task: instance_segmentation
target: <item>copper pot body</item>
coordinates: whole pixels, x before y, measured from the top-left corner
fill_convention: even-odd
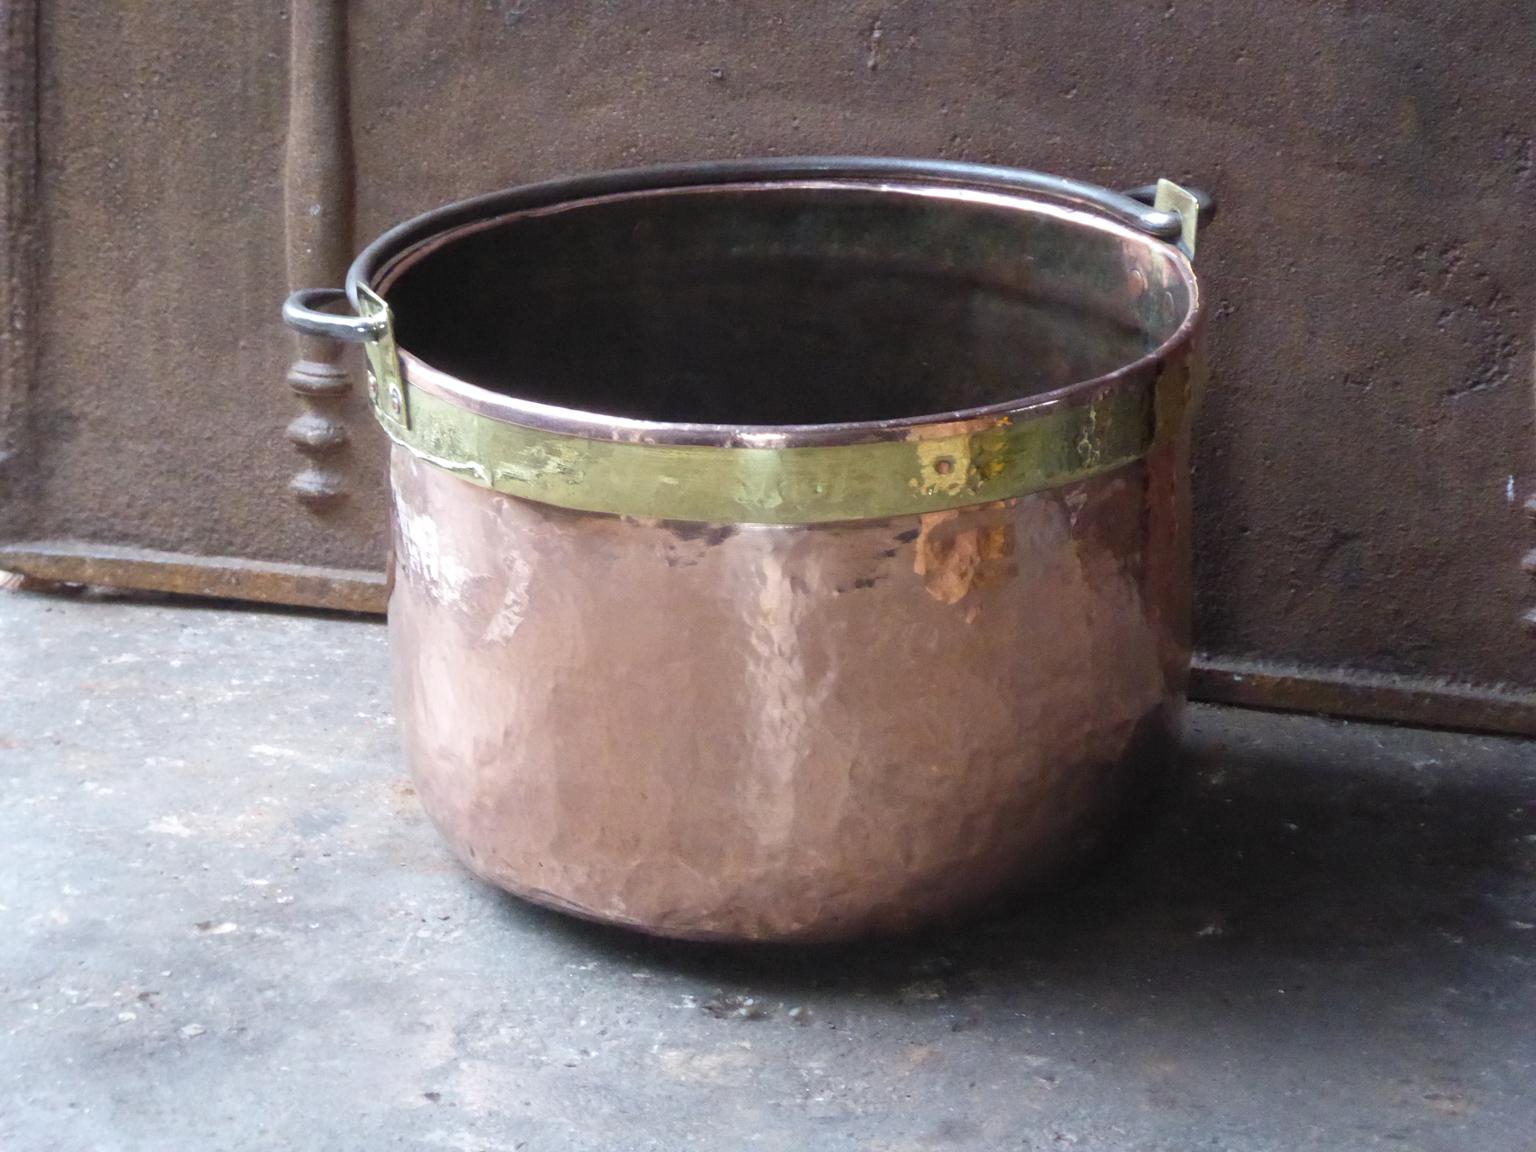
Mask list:
[[[537,903],[668,935],[766,940],[843,938],[912,927],[1052,872],[1091,851],[1161,765],[1183,696],[1185,569],[1174,537],[1184,516],[1181,483],[1163,461],[1002,504],[871,523],[702,529],[554,509],[472,486],[396,448],[392,468],[397,523],[395,576],[389,614],[399,713],[412,770],[425,808],[471,871]]]
[[[704,939],[829,940],[910,929],[1055,873],[1101,844],[1163,765],[1181,713],[1189,642],[1188,416],[1195,393],[1198,303],[1187,263],[1164,244],[1081,214],[1022,202],[981,208],[1037,220],[1014,254],[989,241],[959,265],[949,215],[975,205],[941,197],[920,209],[945,223],[898,219],[868,243],[934,259],[924,276],[894,275],[813,204],[883,204],[889,188],[775,188],[787,224],[753,234],[772,258],[816,221],[837,237],[820,265],[797,250],[738,277],[713,275],[741,255],[719,237],[739,234],[763,186],[710,189],[696,204],[632,197],[574,208],[559,228],[582,229],[581,211],[619,213],[607,246],[660,227],[669,259],[593,273],[537,254],[541,214],[501,216],[495,229],[531,228],[519,265],[536,291],[584,304],[552,305],[521,331],[539,371],[525,380],[490,380],[505,343],[454,358],[471,325],[441,336],[447,283],[495,274],[472,268],[485,225],[461,228],[459,267],[442,267],[442,242],[419,245],[374,278],[394,311],[401,376],[418,422],[450,406],[479,420],[566,435],[559,452],[544,446],[536,497],[525,463],[478,471],[445,458],[486,441],[454,432],[393,448],[394,561],[389,620],[401,733],[423,805],[458,855],[478,876],[534,902],[653,933]],[[775,506],[757,493],[717,515],[648,515],[615,485],[607,508],[578,506],[604,485],[602,450],[660,444],[685,451],[654,491],[687,488],[704,453],[910,445],[925,475],[863,515],[816,516],[824,478]],[[999,443],[1048,410],[1076,414],[1079,439],[1098,435],[1094,405],[1143,396],[1146,440],[1129,458],[1103,463],[1093,443],[1053,457],[1077,463],[1000,500],[988,486],[1023,458],[935,455],[934,445]],[[1105,329],[1073,319],[1093,292],[1124,299],[1119,348],[1092,348]],[[809,362],[831,366],[795,399],[768,391],[785,343],[811,341],[785,354],[802,381]],[[1016,271],[1054,243],[1047,270],[1091,267],[1093,279],[1062,288]],[[988,376],[1013,323],[1028,356]],[[737,197],[717,235],[697,219],[722,196]],[[809,329],[838,330],[837,300],[850,301],[847,339],[828,341]],[[1049,297],[1021,320],[996,300]],[[710,408],[708,422],[676,420],[667,404]],[[902,357],[859,370],[894,340]],[[949,317],[927,327],[912,319],[930,305]],[[801,403],[811,418],[785,422],[781,406]],[[872,465],[860,485],[891,481]],[[635,410],[603,416],[627,395]],[[603,320],[576,333],[573,315]],[[740,303],[728,320],[708,310]]]

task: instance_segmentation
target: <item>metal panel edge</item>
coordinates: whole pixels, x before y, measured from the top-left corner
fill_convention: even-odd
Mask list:
[[[1519,736],[1536,736],[1536,694],[1510,691],[1501,687],[1419,677],[1396,676],[1353,669],[1311,667],[1256,660],[1236,660],[1200,652],[1193,661],[1189,691],[1190,699],[1269,710],[1329,715],[1341,718]]]
[[[0,568],[39,580],[111,587],[379,615],[384,612],[388,594],[387,575],[382,572],[291,564],[234,557],[210,557],[138,548],[59,541],[27,541],[0,545]]]

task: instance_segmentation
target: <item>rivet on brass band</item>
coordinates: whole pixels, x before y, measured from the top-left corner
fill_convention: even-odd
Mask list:
[[[979,431],[934,437],[932,428],[914,431],[914,438],[854,444],[771,448],[657,444],[590,439],[534,429],[487,418],[408,385],[409,427],[376,409],[389,436],[419,457],[476,484],[526,499],[569,509],[657,519],[720,523],[798,524],[882,518],[923,513],[1007,499],[1084,479],[1122,466],[1143,456],[1151,446],[1154,420],[1150,385],[1122,385],[1100,393],[1092,402],[1017,414]]]

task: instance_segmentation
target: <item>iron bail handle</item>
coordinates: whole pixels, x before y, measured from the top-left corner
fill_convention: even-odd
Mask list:
[[[1178,246],[1187,246],[1197,227],[1205,225],[1214,214],[1214,203],[1206,193],[1180,187],[1167,180],[1123,192],[1078,180],[1028,169],[949,161],[932,161],[885,157],[801,157],[694,164],[611,175],[618,178],[643,179],[640,186],[665,187],[674,176],[684,183],[723,183],[739,179],[770,178],[818,178],[934,182],[1037,195],[1100,212],[1124,225]],[[1199,204],[1198,220],[1186,220],[1189,203]],[[1169,197],[1165,186],[1180,190],[1180,197]]]
[[[358,316],[354,314],[328,311],[327,306],[350,302],[344,289],[317,288],[296,290],[285,301],[282,310],[284,322],[291,328],[306,335],[352,343],[365,343],[379,339],[387,333],[389,325],[387,315]]]
[[[1121,223],[1175,245],[1192,258],[1196,231],[1215,217],[1215,203],[1208,194],[1166,181],[1119,192],[1092,184],[1028,170],[949,162],[927,162],[881,158],[811,158],[784,161],[770,160],[707,163],[613,173],[593,178],[603,186],[589,190],[593,193],[718,183],[769,176],[776,177],[929,180],[1039,194],[1100,212]],[[328,310],[349,300],[346,290],[321,288],[294,291],[282,308],[284,323],[303,334],[345,342],[370,344],[385,338],[391,326],[387,310],[380,299],[362,315]],[[370,246],[350,273],[355,278],[361,265],[360,289],[365,288],[379,257],[375,251],[381,244],[421,238],[417,234],[428,221],[441,228],[466,211],[473,216],[508,193],[457,204],[401,226]]]
[[[1027,169],[947,161],[940,162],[876,157],[807,157],[782,161],[749,161],[696,167],[694,171],[710,171],[711,177],[737,173],[749,177],[756,171],[811,177],[820,176],[923,181],[927,180],[1038,195],[1102,213],[1124,225],[1180,247],[1192,247],[1193,234],[1215,217],[1215,203],[1209,195],[1196,189],[1186,189],[1166,180],[1120,192],[1092,183]],[[1188,219],[1191,205],[1198,205],[1197,219]]]

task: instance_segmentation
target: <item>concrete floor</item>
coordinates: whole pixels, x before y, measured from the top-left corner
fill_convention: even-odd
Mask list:
[[[384,629],[357,620],[3,592],[0,604],[0,1149],[604,1149],[805,1149],[1471,1150],[1536,1149],[1536,745],[1197,707],[1177,797],[1152,830],[1074,891],[944,937],[845,951],[733,951],[646,941],[533,910],[470,879],[445,853],[403,777],[387,701]]]

